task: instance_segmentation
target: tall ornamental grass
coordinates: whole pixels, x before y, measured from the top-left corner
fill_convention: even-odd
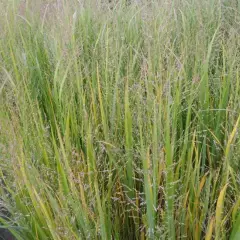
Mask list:
[[[240,234],[240,4],[240,0],[179,0],[165,1],[161,0],[137,1],[33,1],[0,0],[0,197],[0,228],[8,229],[18,240],[64,240],[93,239],[114,240],[133,239],[195,239],[221,239],[240,240]]]

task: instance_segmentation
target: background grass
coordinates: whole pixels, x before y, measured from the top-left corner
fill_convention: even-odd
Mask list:
[[[1,211],[1,228],[8,228],[16,238],[24,240],[105,239],[240,239],[240,139],[239,135],[240,101],[240,2],[236,0],[192,0],[152,1],[102,1],[5,1],[1,1],[0,76],[0,155],[1,199],[0,206],[9,212],[8,216]]]

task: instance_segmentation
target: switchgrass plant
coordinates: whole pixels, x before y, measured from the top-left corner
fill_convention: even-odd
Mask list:
[[[240,113],[240,2],[236,0],[225,1],[219,0],[191,0],[153,1],[105,1],[101,3],[92,1],[1,1],[0,79],[0,170],[1,212],[0,216],[1,228],[7,228],[18,240],[121,239],[227,239],[240,240],[240,139],[239,135]]]

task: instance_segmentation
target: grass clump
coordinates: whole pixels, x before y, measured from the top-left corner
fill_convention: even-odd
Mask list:
[[[0,216],[1,228],[7,228],[18,239],[60,240],[77,239],[240,239],[240,177],[240,141],[239,137],[240,105],[240,26],[240,1],[175,0],[171,1],[149,1],[145,3],[130,1],[117,1],[98,3],[91,1],[61,1],[1,2],[0,77],[0,175],[1,207],[10,213]]]

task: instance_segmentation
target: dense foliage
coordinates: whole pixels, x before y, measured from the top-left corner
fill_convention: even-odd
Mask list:
[[[192,0],[113,2],[92,1],[78,1],[1,1],[0,31],[0,185],[1,227],[9,229],[17,240],[121,239],[229,239],[240,240],[240,137],[239,133],[240,107],[240,0]]]

